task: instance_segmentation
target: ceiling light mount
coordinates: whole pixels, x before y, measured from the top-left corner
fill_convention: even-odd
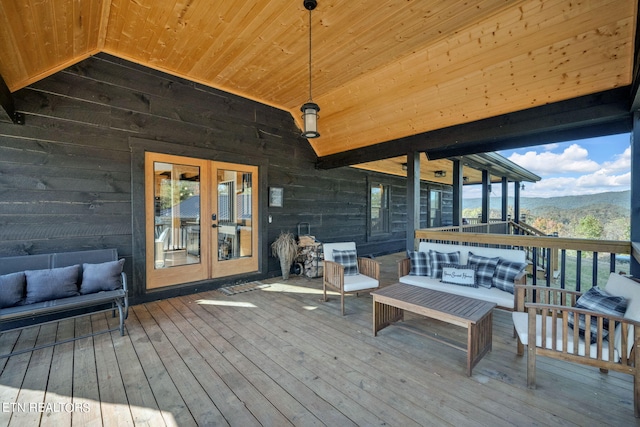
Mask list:
[[[302,135],[305,138],[316,138],[320,136],[317,125],[318,115],[320,108],[312,99],[312,49],[311,26],[312,22],[311,15],[312,10],[316,8],[317,4],[317,0],[303,0],[303,5],[309,12],[309,91],[309,99],[301,108],[304,129]]]

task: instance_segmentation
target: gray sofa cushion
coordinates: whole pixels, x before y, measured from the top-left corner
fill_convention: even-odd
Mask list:
[[[493,278],[497,266],[500,260],[499,257],[490,258],[476,255],[469,251],[468,258],[468,265],[474,265],[478,268],[476,273],[478,285],[487,288],[491,288],[493,285]]]
[[[431,277],[440,279],[442,276],[442,266],[445,264],[460,264],[460,253],[459,251],[448,253],[443,253],[433,250],[429,250],[428,254],[431,268]]]
[[[444,264],[442,267],[442,277],[441,281],[444,283],[462,286],[466,286],[474,288],[478,288],[476,273],[477,267],[474,265]]]
[[[427,254],[428,253],[416,251],[407,251],[408,255],[410,259],[410,275],[421,276],[431,276],[431,266]]]
[[[626,311],[628,302],[626,298],[612,295],[596,286],[590,289],[576,300],[575,307],[605,314],[623,317]],[[590,339],[592,344],[597,341],[597,318],[592,317],[590,320]],[[578,323],[579,335],[584,338],[586,328],[585,315],[580,314]],[[602,338],[607,339],[609,335],[609,319],[603,319],[603,325]],[[568,318],[568,326],[574,329],[575,325],[574,313],[569,313]]]
[[[0,308],[10,307],[18,304],[24,298],[25,286],[25,276],[24,272],[18,272],[0,276]]]
[[[59,299],[79,295],[77,285],[80,265],[66,267],[42,270],[29,270],[25,271],[26,281],[26,295],[25,304],[32,304],[38,302]]]
[[[121,259],[119,260],[96,264],[90,264],[84,263],[83,266],[82,280],[80,288],[80,294],[86,294],[104,291],[110,291],[122,288],[121,274],[125,260]]]
[[[506,261],[501,258],[496,268],[493,279],[493,283],[494,287],[512,294],[514,293],[514,279],[525,269],[527,264],[523,263]]]

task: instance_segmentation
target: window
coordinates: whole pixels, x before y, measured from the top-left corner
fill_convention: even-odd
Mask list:
[[[429,227],[442,227],[442,192],[439,190],[430,190],[429,201]]]
[[[377,235],[389,233],[390,229],[390,213],[389,204],[390,196],[389,185],[377,183],[372,183],[370,187],[370,219],[369,223],[370,235]]]

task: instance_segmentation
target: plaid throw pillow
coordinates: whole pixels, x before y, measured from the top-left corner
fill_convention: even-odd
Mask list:
[[[507,261],[501,258],[496,267],[492,282],[494,287],[512,294],[514,293],[514,283],[515,277],[519,275],[526,267],[525,263]]]
[[[493,278],[496,267],[500,261],[500,257],[491,258],[475,255],[470,251],[468,258],[468,265],[476,267],[476,277],[478,286],[486,288],[491,288],[493,285]]]
[[[429,250],[429,260],[431,268],[431,273],[430,277],[440,279],[442,276],[442,266],[445,264],[459,264],[460,255],[459,251],[448,253],[443,253],[432,250]]]
[[[596,286],[590,289],[577,299],[575,307],[590,310],[596,312],[623,317],[626,311],[627,305],[627,301],[624,297],[614,296]],[[592,344],[597,342],[597,319],[592,317],[590,320],[590,340]],[[585,315],[580,314],[579,317],[578,328],[580,336],[584,338],[586,329],[585,320]],[[603,339],[607,339],[609,334],[609,323],[608,319],[603,319]],[[569,313],[568,318],[568,326],[574,329],[575,325],[574,313]]]
[[[442,265],[442,277],[441,282],[444,283],[477,288],[478,286],[476,279],[476,266],[469,265],[447,264]]]
[[[431,270],[430,265],[428,261],[427,253],[423,252],[415,251],[407,251],[408,255],[410,259],[410,270],[409,275],[418,276],[431,276]]]
[[[333,258],[335,262],[341,264],[344,268],[344,275],[358,275],[357,252],[354,250],[333,250]]]

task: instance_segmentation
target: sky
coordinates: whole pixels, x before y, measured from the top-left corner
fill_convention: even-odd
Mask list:
[[[622,191],[630,189],[630,134],[617,135],[564,142],[512,150],[498,151],[499,154],[542,178],[538,183],[524,183],[525,187],[520,197],[549,197],[592,194],[611,191]],[[465,186],[463,193],[464,198],[480,197],[481,189],[479,185]],[[501,186],[493,184],[491,197],[501,196]],[[513,186],[510,182],[509,193],[513,195]]]

